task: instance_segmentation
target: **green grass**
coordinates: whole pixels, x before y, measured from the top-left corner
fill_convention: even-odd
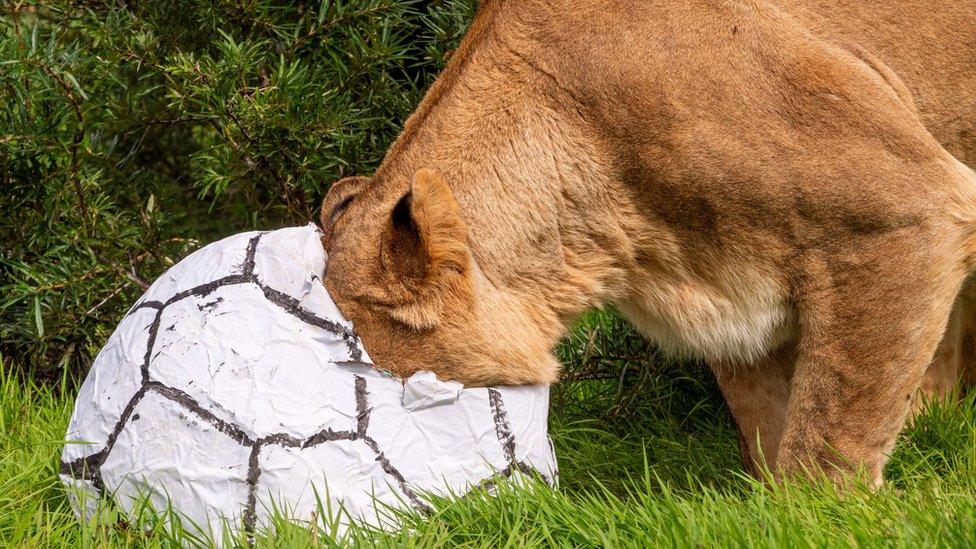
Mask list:
[[[589,314],[558,351],[567,367],[567,380],[554,388],[551,427],[560,463],[561,485],[557,492],[535,485],[524,488],[503,485],[496,498],[476,493],[459,500],[443,501],[431,518],[406,516],[402,533],[384,533],[355,528],[344,543],[384,547],[457,545],[482,547],[563,546],[695,547],[756,545],[785,547],[872,546],[976,546],[976,405],[972,397],[953,405],[933,404],[901,438],[886,472],[887,485],[877,493],[860,490],[839,494],[827,483],[794,483],[766,487],[743,476],[731,423],[710,377],[700,366],[671,363],[658,356],[613,313]],[[40,386],[12,378],[9,366],[0,366],[0,545],[41,547],[48,546],[178,546],[181,536],[154,526],[156,518],[148,513],[135,521],[108,514],[90,525],[74,519],[55,473],[61,442],[72,404],[71,383]],[[274,535],[258,536],[256,547],[335,545],[326,534],[281,521]]]

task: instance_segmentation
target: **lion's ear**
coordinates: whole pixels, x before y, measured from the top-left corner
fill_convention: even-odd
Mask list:
[[[406,324],[419,329],[430,328],[438,324],[445,297],[444,293],[457,275],[467,276],[470,265],[470,253],[467,241],[467,228],[459,213],[458,205],[450,188],[436,172],[422,168],[413,177],[410,188],[395,205],[390,215],[385,246],[385,254],[388,265],[410,294],[408,301],[393,311],[393,316]]]

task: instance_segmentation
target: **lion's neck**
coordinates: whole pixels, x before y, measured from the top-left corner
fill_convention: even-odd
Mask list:
[[[411,120],[375,175],[391,196],[402,194],[412,174],[421,167],[437,169],[452,188],[469,230],[478,294],[493,311],[491,317],[512,316],[511,324],[522,324],[530,317],[536,335],[551,345],[582,310],[618,296],[636,252],[629,220],[637,217],[599,139],[549,73],[540,73],[501,39],[492,39],[490,29],[481,29],[481,44],[441,77]]]

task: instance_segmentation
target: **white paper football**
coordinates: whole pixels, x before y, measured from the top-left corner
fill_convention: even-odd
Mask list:
[[[274,510],[298,520],[311,520],[319,501],[347,518],[389,527],[385,506],[428,509],[425,493],[461,493],[516,473],[538,473],[552,484],[556,478],[556,460],[547,435],[548,387],[467,388],[423,372],[405,381],[374,369],[348,321],[342,317],[320,280],[326,261],[315,226],[241,234],[204,247],[169,269],[125,316],[96,359],[80,391],[68,429],[60,471],[79,514],[93,513],[100,495],[131,513],[136,502],[148,500],[157,510],[170,508],[184,517],[183,524],[219,539],[227,528],[248,531],[265,526]]]

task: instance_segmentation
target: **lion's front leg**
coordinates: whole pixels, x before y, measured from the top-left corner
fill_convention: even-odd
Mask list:
[[[753,476],[760,476],[761,472],[774,464],[785,421],[789,396],[789,386],[795,360],[795,353],[790,345],[784,347],[751,364],[714,363],[710,365],[739,431],[741,457],[744,469]]]
[[[866,473],[869,482],[880,486],[884,465],[909,412],[910,405],[945,330],[956,294],[961,284],[957,258],[945,253],[944,236],[935,228],[906,231],[901,239],[890,235],[862,247],[850,246],[840,258],[812,250],[798,261],[800,269],[797,306],[800,333],[785,426],[774,465],[778,476],[822,474],[839,480],[856,471]]]

